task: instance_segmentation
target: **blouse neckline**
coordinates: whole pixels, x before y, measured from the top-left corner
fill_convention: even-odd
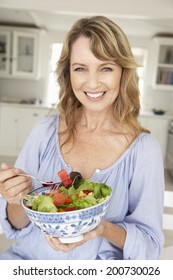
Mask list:
[[[147,133],[143,132],[142,133],[138,135],[135,139],[129,146],[125,151],[114,163],[107,167],[108,168],[102,169],[96,168],[91,177],[95,174],[102,174],[106,173],[110,170],[116,166],[129,154],[132,149],[136,144],[136,143]],[[59,119],[60,121],[59,115],[57,115],[56,130],[56,138],[57,148],[58,156],[60,157],[63,164],[66,168],[68,170],[71,172],[72,170],[71,166],[65,161],[61,152],[58,133],[59,129]]]

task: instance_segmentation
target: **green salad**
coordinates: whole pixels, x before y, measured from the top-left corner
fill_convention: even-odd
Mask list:
[[[63,183],[59,186],[57,188],[51,195],[46,193],[38,194],[34,193],[29,195],[26,195],[24,199],[25,201],[25,205],[33,210],[41,212],[47,212],[51,213],[72,211],[87,208],[96,205],[104,201],[110,196],[112,191],[111,187],[107,186],[106,184],[93,182],[87,179],[82,179],[74,183],[67,187],[63,185]]]

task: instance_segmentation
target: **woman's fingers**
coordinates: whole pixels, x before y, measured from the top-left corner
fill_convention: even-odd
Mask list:
[[[5,182],[5,181],[14,177],[17,176],[18,172],[19,174],[19,170],[15,168],[10,168],[12,167],[7,168],[7,164],[5,169],[4,166],[5,168],[5,164],[3,167],[1,164],[1,169],[2,171],[0,173],[0,182],[1,184]]]
[[[15,168],[10,167],[10,166],[5,163],[2,163],[1,165],[0,180],[0,193],[6,201],[10,204],[20,204],[22,197],[28,193],[31,190],[32,186],[32,181],[30,178],[22,176],[17,176],[18,174],[23,172],[22,170]]]
[[[54,250],[58,250],[61,251],[66,252],[66,253],[71,251],[77,247],[80,246],[89,240],[91,240],[98,237],[102,236],[104,229],[104,225],[106,221],[102,220],[102,222],[93,230],[89,232],[84,234],[84,239],[81,241],[73,243],[67,244],[61,243],[59,239],[54,237],[49,236],[51,235],[46,235],[45,237],[48,243]]]
[[[66,253],[70,252],[71,251],[77,247],[80,246],[86,242],[83,239],[82,241],[68,244],[61,243],[59,239],[54,237],[52,237],[48,235],[45,236],[45,237],[48,243],[53,249],[58,251],[62,251]]]
[[[7,191],[3,193],[3,198],[7,200],[9,204],[20,204],[23,197],[27,194],[28,194],[31,189],[31,182],[28,181],[28,182],[21,183],[21,184],[11,188]]]
[[[5,170],[3,171],[10,169],[11,167],[6,163],[1,163],[1,170]]]

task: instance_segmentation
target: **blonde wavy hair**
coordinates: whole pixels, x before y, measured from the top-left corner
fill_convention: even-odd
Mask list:
[[[132,53],[130,45],[126,36],[119,26],[105,16],[94,16],[80,19],[75,23],[67,34],[65,39],[59,61],[58,61],[56,70],[57,80],[60,87],[58,108],[60,115],[65,118],[67,129],[64,133],[66,133],[67,137],[65,142],[67,142],[74,133],[76,112],[82,105],[75,96],[72,89],[70,78],[70,62],[71,52],[73,44],[80,36],[84,36],[90,39],[91,49],[94,55],[101,60],[112,60],[122,67],[122,74],[119,94],[114,103],[114,111],[115,119],[122,123],[123,126],[128,127],[134,137],[138,136],[144,130],[140,125],[138,119],[140,108],[138,80],[138,76],[136,71],[138,66]]]

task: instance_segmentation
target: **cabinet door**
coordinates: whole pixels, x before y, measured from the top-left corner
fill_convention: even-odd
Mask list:
[[[173,86],[173,39],[169,38],[155,38],[153,41],[153,54],[155,57],[155,63],[153,60],[155,67],[153,83],[154,87],[155,88],[159,90],[172,90]]]
[[[25,143],[31,131],[36,123],[42,118],[46,115],[48,114],[48,109],[39,109],[21,108],[20,111],[19,132],[18,145],[19,150],[20,149],[21,149]]]
[[[9,75],[10,71],[10,40],[10,36],[11,36],[10,32],[4,30],[0,30],[0,76],[4,76]]]
[[[8,151],[8,153],[14,155],[14,154],[16,150],[18,138],[19,130],[19,124],[18,126],[19,120],[19,114],[17,109],[15,108],[10,108],[2,107],[1,110],[1,122],[0,139],[1,149],[1,153],[4,154]]]
[[[47,109],[38,109],[15,107],[16,108],[10,107],[2,107],[1,109],[0,128],[0,154],[4,155],[8,155],[17,156],[25,143],[33,127],[36,123],[38,121],[47,114],[49,110]]]
[[[14,31],[13,34],[13,39],[12,60],[12,75],[18,77],[16,76],[31,78],[37,78],[38,72],[38,36],[40,35],[27,32],[22,32]]]
[[[160,145],[163,159],[165,161],[166,154],[167,142],[168,132],[169,120],[167,119],[161,118],[163,117],[159,117],[153,118],[155,117],[149,117],[147,123],[147,127],[150,131],[153,136],[157,139]]]
[[[148,117],[144,116],[139,116],[139,121],[142,127],[146,128],[147,130],[148,128]]]

